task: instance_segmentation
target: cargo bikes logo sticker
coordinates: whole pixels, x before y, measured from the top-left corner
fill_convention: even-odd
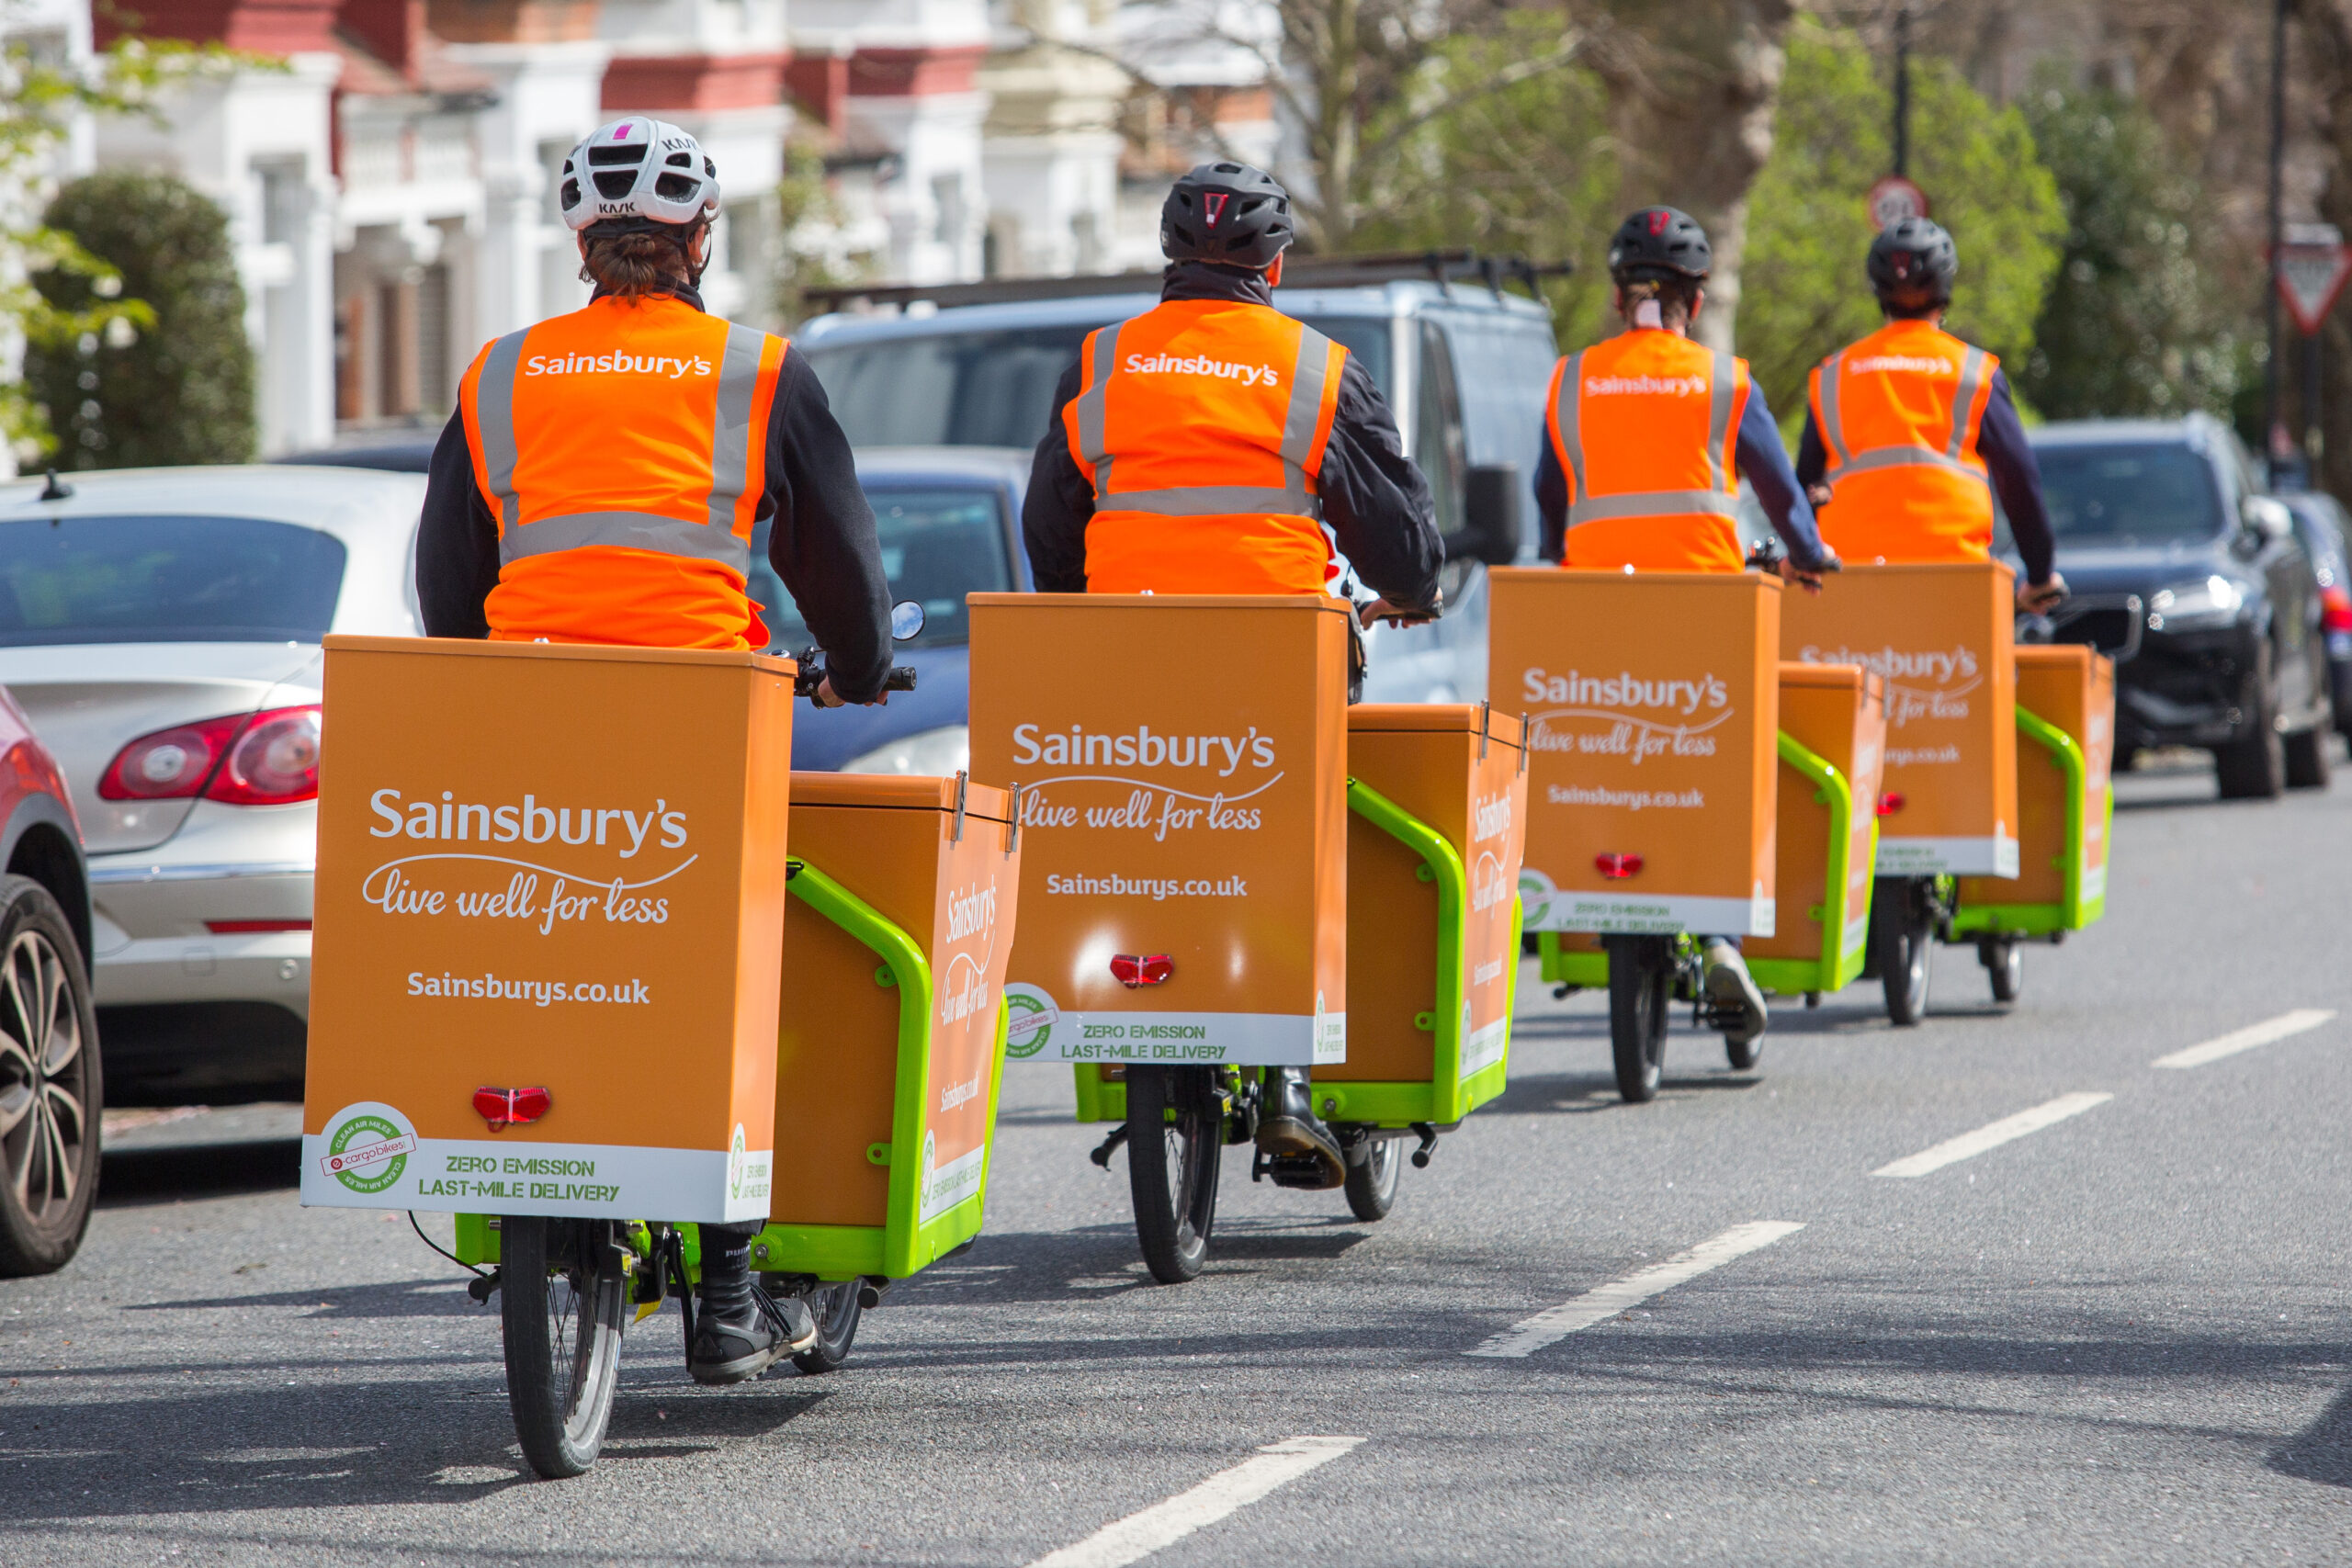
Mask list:
[[[1542,929],[1551,904],[1558,890],[1551,877],[1542,870],[1522,865],[1518,881],[1518,890],[1522,905],[1523,924],[1528,931]]]
[[[1808,645],[1799,649],[1798,660],[1806,663],[1860,665],[1884,681],[1886,716],[1889,728],[1899,728],[1917,719],[1965,719],[1971,713],[1967,697],[1983,681],[1982,671],[1973,652],[1961,644],[1949,650],[1901,651],[1888,645],[1876,651]]]
[[[528,921],[543,936],[572,923],[595,919],[616,924],[667,924],[671,897],[645,893],[684,873],[699,857],[692,852],[659,874],[629,879],[633,867],[585,873],[492,852],[447,849],[401,856],[380,863],[362,880],[361,898],[390,915]],[[548,807],[527,793],[517,805],[458,801],[453,791],[442,790],[438,800],[405,798],[399,789],[386,787],[372,792],[370,838],[433,842],[571,846],[631,863],[642,852],[679,852],[689,844],[685,812],[659,797],[648,808]]]
[[[1532,705],[1556,705],[1530,711],[1530,750],[1622,758],[1635,766],[1652,757],[1713,757],[1718,745],[1713,731],[1732,716],[1729,687],[1711,672],[1690,679],[1651,679],[1628,671],[1600,677],[1576,671],[1554,674],[1538,666],[1522,671],[1522,695]]]
[[[1252,726],[1242,736],[1157,733],[1147,724],[1121,734],[1085,730],[1082,726],[1049,730],[1031,722],[1013,729],[1013,762],[1022,767],[1182,770],[1182,782],[1199,789],[1111,772],[1080,771],[1025,780],[1021,816],[1023,828],[1083,828],[1132,831],[1163,843],[1172,831],[1257,832],[1263,825],[1262,795],[1286,775],[1277,769],[1275,742]],[[1077,805],[1052,792],[1076,795]]]
[[[748,1152],[745,1125],[739,1122],[733,1129],[728,1155],[727,1170],[728,1189],[731,1201],[758,1201],[769,1197],[772,1176],[772,1155]]]
[[[1012,983],[1003,987],[1008,1017],[1006,1056],[1018,1060],[1035,1056],[1045,1049],[1060,1017],[1060,1010],[1051,996],[1040,987],[1023,983]]]
[[[417,1139],[413,1126],[402,1113],[387,1105],[368,1103],[347,1107],[330,1121],[325,1136],[325,1152],[320,1158],[321,1171],[351,1191],[364,1195],[382,1192],[399,1182],[404,1173],[408,1156],[417,1151]]]

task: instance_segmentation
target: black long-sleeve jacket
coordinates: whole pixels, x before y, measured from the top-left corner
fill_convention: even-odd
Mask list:
[[[2038,462],[2028,441],[2005,371],[1996,368],[1979,430],[1978,449],[2007,517],[2030,583],[2047,583],[2053,571],[2054,538],[2042,496]],[[1814,412],[1809,407],[1796,462],[1797,479],[1809,489],[1823,482],[1828,456]]]
[[[812,370],[799,354],[785,354],[765,433],[765,487],[755,515],[771,523],[768,558],[822,649],[835,692],[846,702],[864,703],[879,695],[890,665],[889,587],[881,559],[873,513],[858,482],[850,446]],[[495,512],[479,490],[460,412],[452,414],[435,448],[416,547],[416,585],[427,636],[481,638],[488,635],[484,603],[500,578],[499,543]],[[681,286],[675,297],[701,310],[698,295]],[[614,418],[627,417],[625,405],[615,405]]]
[[[1363,581],[1394,604],[1420,607],[1434,604],[1443,558],[1428,483],[1419,468],[1403,454],[1398,428],[1378,388],[1352,354],[1342,371],[1333,424],[1317,481],[1325,517],[1341,552]],[[1085,533],[1096,508],[1093,486],[1069,450],[1062,411],[1082,389],[1082,365],[1075,359],[1056,388],[1053,421],[1035,454],[1023,510],[1024,537],[1035,587],[1042,592],[1085,592]],[[1272,304],[1272,292],[1261,274],[1197,263],[1178,263],[1167,269],[1162,301],[1208,299]]]

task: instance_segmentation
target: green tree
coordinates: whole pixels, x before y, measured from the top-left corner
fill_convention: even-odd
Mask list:
[[[2015,374],[2020,391],[2049,418],[2177,414],[2199,409],[2226,415],[2248,367],[2252,344],[2242,308],[2244,290],[2232,288],[2226,232],[2189,165],[2143,104],[2110,90],[2074,88],[2045,74],[2027,98],[2027,109],[2044,158],[2055,174],[2066,218],[2064,259],[2037,323],[2034,349]]]
[[[50,229],[73,233],[152,313],[148,330],[83,332],[69,341],[50,333],[28,346],[26,376],[61,440],[60,467],[88,468],[250,461],[256,445],[253,353],[243,327],[244,302],[222,209],[171,175],[121,170],[100,173],[65,185],[44,216]],[[78,271],[58,269],[39,276],[39,290],[52,308],[67,316],[91,309],[98,282]]]
[[[1891,167],[1892,89],[1879,65],[1853,34],[1806,22],[1792,31],[1774,150],[1753,190],[1738,345],[1786,427],[1802,423],[1807,373],[1822,357],[1882,324],[1863,268],[1873,229],[1865,205],[1869,186]],[[1930,59],[1913,62],[1912,175],[1928,196],[1934,217],[1954,234],[1962,267],[1948,327],[2018,367],[2027,364],[2066,228],[2058,188],[2022,112],[1991,106],[1949,62]]]

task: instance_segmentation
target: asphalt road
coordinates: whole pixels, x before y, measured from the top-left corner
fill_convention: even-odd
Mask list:
[[[2056,951],[2034,949],[2023,1001],[2004,1014],[1967,950],[1944,950],[1930,1019],[1897,1032],[1862,987],[1782,1015],[1761,1072],[1725,1070],[1719,1041],[1678,1027],[1657,1102],[1623,1106],[1607,1076],[1605,1020],[1590,998],[1554,1002],[1530,971],[1509,1093],[1407,1174],[1385,1223],[1350,1222],[1338,1197],[1252,1189],[1238,1150],[1209,1271],[1180,1289],[1148,1284],[1136,1254],[1119,1162],[1109,1175],[1085,1162],[1096,1134],[1067,1122],[1068,1080],[1048,1069],[1010,1071],[989,1230],[962,1258],[869,1314],[850,1368],[720,1393],[684,1381],[673,1314],[636,1331],[605,1459],[590,1477],[526,1481],[512,1444],[494,1314],[475,1306],[401,1218],[294,1203],[292,1150],[264,1111],[147,1125],[109,1158],[107,1196],[80,1259],[52,1279],[0,1283],[0,1563],[645,1562],[1026,1564],[1189,1492],[1175,1523],[1200,1527],[1143,1560],[1284,1564],[2352,1562],[2352,975],[2344,963],[2352,785],[2273,806],[2219,806],[2199,771],[2121,780],[2112,912]],[[1915,1179],[1871,1172],[2064,1095],[2112,1097]],[[1801,1225],[1609,1316],[1657,1281],[1641,1272],[1757,1222]],[[2329,1021],[2194,1068],[2156,1069],[2157,1058],[2297,1010],[2339,1010]],[[1510,1340],[1513,1325],[1629,1277],[1637,1282]],[[1134,1549],[1174,1533],[1162,1508],[1108,1542]],[[1060,1562],[1126,1561],[1104,1541]]]

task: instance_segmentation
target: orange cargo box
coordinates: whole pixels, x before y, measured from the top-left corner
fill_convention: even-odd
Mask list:
[[[2115,668],[2111,660],[2081,645],[2021,645],[2016,648],[2017,706],[2071,739],[2081,756],[2081,864],[2075,925],[2086,924],[2102,914],[2108,868],[2108,799],[2113,749]],[[1962,907],[2035,905],[2059,906],[2066,903],[2069,768],[2050,749],[2021,734],[2018,745],[2018,874],[2013,879],[1964,879],[1960,889]]]
[[[1878,874],[1902,876],[1955,874],[2013,877],[2018,869],[2013,640],[2014,575],[2000,562],[1851,566],[1828,581],[1819,596],[1793,595],[1781,627],[1782,656],[1804,663],[1860,664],[1884,679],[1887,731],[1884,783],[1887,814],[1879,820]]]
[[[950,778],[797,773],[791,779],[794,858],[827,876],[917,945],[902,976],[851,926],[797,908],[784,931],[784,971],[793,978],[776,1032],[776,1176],[770,1214],[776,1225],[888,1228],[894,1182],[907,1185],[916,1232],[981,1196],[995,1112],[1001,993],[1018,904],[1019,854],[1006,792]],[[928,987],[929,1044],[907,1039],[908,987]]]
[[[1872,847],[1883,761],[1885,715],[1883,681],[1858,665],[1780,663],[1780,728],[1785,737],[1843,780],[1847,792],[1844,898],[1830,898],[1831,832],[1835,816],[1829,785],[1783,752],[1779,779],[1775,934],[1743,944],[1753,969],[1758,960],[1793,961],[1815,967],[1807,990],[1835,989],[1860,969],[1866,943],[1873,868]],[[1836,903],[1841,919],[1834,945],[1825,942],[1826,914]],[[1817,967],[1825,955],[1837,959],[1834,983]]]
[[[301,1196],[308,1204],[690,1221],[753,1219],[768,1213],[794,665],[749,654],[514,643],[334,637],[326,640],[325,709],[335,739],[322,760]]]
[[[1012,1011],[1009,1055],[1046,1060],[1303,1065],[1345,1059],[1345,719],[1348,607],[1329,597],[978,594],[971,595],[971,762],[975,778],[1023,787],[1023,914],[1005,996]]]
[[[1351,970],[1350,1050],[1346,1063],[1317,1072],[1317,1082],[1430,1083],[1435,1079],[1441,999],[1453,993],[1459,1022],[1448,1032],[1456,1043],[1452,1080],[1435,1085],[1440,1108],[1406,1120],[1449,1121],[1501,1089],[1519,946],[1514,905],[1524,832],[1528,783],[1521,721],[1481,705],[1376,705],[1348,709],[1349,772],[1353,779],[1441,837],[1460,865],[1459,961],[1441,966],[1443,897],[1424,867],[1430,858],[1358,809],[1348,822],[1350,952],[1359,960]],[[1457,1096],[1454,1084],[1471,1084],[1486,1092]]]
[[[1531,774],[1522,891],[1531,931],[1770,935],[1775,929],[1773,840],[1781,591],[1779,580],[1756,574],[1616,573],[1511,568],[1492,572],[1489,682],[1498,702],[1525,709],[1530,718]]]

